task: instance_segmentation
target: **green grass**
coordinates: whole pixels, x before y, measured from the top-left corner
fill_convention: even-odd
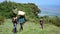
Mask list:
[[[23,31],[19,31],[20,27],[19,23],[17,26],[17,28],[18,32],[16,34],[60,34],[60,27],[55,26],[51,24],[44,24],[44,29],[43,30],[41,29],[39,24],[37,24],[30,22],[26,22],[24,25],[24,30]],[[0,25],[0,34],[14,34],[12,31],[13,27],[13,25],[11,21],[12,20],[7,19],[7,21],[6,19],[4,25]]]

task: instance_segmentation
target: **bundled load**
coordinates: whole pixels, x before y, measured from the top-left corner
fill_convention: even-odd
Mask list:
[[[25,15],[25,12],[21,11],[18,11],[18,15]]]
[[[17,14],[18,12],[17,8],[15,9],[13,9],[13,13]]]

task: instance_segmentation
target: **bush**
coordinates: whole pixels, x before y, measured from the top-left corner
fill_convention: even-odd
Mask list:
[[[60,17],[59,19],[57,16],[55,18],[54,16],[52,20],[54,21],[52,23],[57,26],[60,26]]]
[[[60,26],[60,18],[56,16],[51,17],[53,16],[50,17],[48,16],[43,16],[44,23],[55,24],[53,25]]]
[[[2,16],[0,16],[0,25],[4,23],[4,17]]]

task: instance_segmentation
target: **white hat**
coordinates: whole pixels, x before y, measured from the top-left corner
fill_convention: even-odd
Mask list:
[[[25,12],[21,11],[18,11],[18,15],[25,15]]]

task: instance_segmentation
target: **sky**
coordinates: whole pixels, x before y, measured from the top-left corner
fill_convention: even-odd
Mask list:
[[[10,1],[20,3],[34,3],[39,6],[42,5],[40,6],[51,5],[60,5],[60,0],[10,0]],[[0,0],[0,2],[3,2],[5,0]],[[9,0],[8,0],[8,1],[9,1]]]

